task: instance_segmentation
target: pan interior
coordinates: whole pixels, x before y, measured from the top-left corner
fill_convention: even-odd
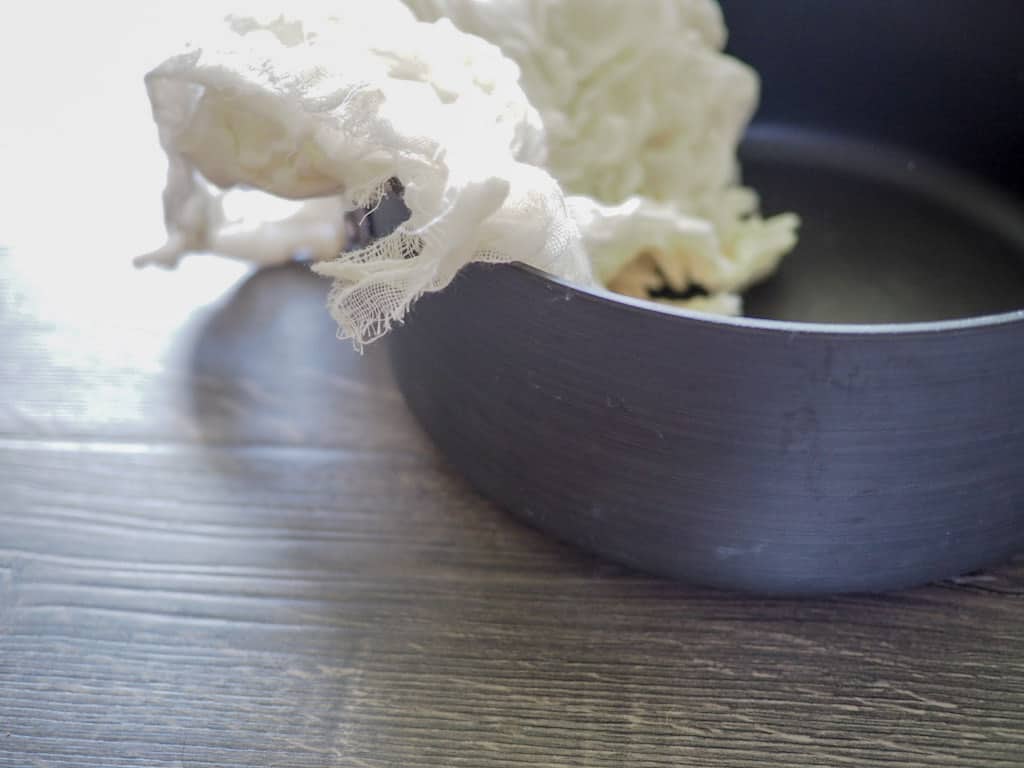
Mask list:
[[[798,246],[772,278],[747,292],[744,313],[750,317],[816,323],[893,323],[939,321],[1008,312],[1024,308],[1024,204],[1001,191],[909,151],[777,126],[754,126],[741,152],[745,181],[761,193],[764,212],[797,211],[803,220]]]

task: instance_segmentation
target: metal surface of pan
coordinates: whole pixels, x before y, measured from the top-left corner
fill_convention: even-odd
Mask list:
[[[448,458],[481,493],[553,535],[640,569],[707,585],[776,594],[888,590],[959,574],[997,562],[1024,548],[1024,148],[1024,7],[1015,0],[929,4],[908,0],[841,2],[735,0],[723,3],[737,53],[761,71],[765,82],[763,111],[743,151],[745,178],[763,193],[765,211],[796,210],[804,219],[801,244],[776,277],[750,292],[745,319],[720,319],[664,308],[570,285],[522,267],[471,267],[444,292],[423,298],[390,342],[396,377],[410,407]]]

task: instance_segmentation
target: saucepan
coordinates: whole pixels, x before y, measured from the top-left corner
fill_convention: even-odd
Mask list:
[[[1024,90],[1024,5],[1017,0],[956,1],[866,0],[851,2],[728,0],[722,5],[731,29],[731,49],[763,75],[763,105],[742,151],[745,180],[762,192],[764,211],[797,210],[803,219],[801,243],[776,276],[749,293],[743,318],[720,318],[647,303],[568,283],[521,266],[472,266],[444,291],[424,297],[389,342],[396,378],[410,408],[454,467],[484,496],[550,534],[637,569],[704,585],[772,594],[803,594],[889,590],[953,576],[1001,562],[1024,548]]]

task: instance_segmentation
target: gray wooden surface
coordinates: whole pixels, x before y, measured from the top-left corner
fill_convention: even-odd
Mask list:
[[[321,303],[326,285],[297,266],[233,278],[200,261],[176,274],[137,274],[111,261],[93,291],[53,284],[52,271],[15,247],[0,260],[0,766],[678,766],[1024,766],[1024,563],[903,594],[806,602],[768,601],[684,588],[603,564],[548,540],[475,496],[445,466],[402,407],[380,348],[361,358],[337,340]]]
[[[132,271],[129,256],[160,241],[160,159],[139,78],[158,48],[150,42],[170,25],[172,4],[19,5],[18,24],[0,24],[0,310],[0,766],[282,767],[289,766],[886,766],[1024,766],[1024,560],[965,580],[894,595],[805,602],[774,602],[684,588],[595,561],[534,532],[477,497],[445,466],[402,407],[380,348],[361,358],[339,341],[322,304],[327,285],[297,267],[250,275],[239,266],[196,257],[174,274]],[[46,30],[45,46],[29,32]]]

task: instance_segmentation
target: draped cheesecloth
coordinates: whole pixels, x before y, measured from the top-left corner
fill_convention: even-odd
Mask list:
[[[749,68],[720,53],[725,31],[716,5],[706,0],[647,0],[629,4],[600,0],[409,0],[423,22],[398,0],[340,1],[331,4],[289,5],[287,11],[232,16],[198,43],[154,69],[145,79],[169,168],[164,198],[168,243],[139,261],[173,264],[185,253],[206,250],[272,264],[301,251],[319,260],[313,269],[334,279],[328,305],[343,335],[362,345],[387,332],[423,293],[442,289],[470,261],[521,262],[576,282],[606,284],[633,296],[667,287],[681,292],[697,284],[709,295],[698,300],[707,309],[739,311],[738,291],[770,272],[794,242],[795,217],[760,219],[755,194],[736,185],[735,147],[757,100],[757,79]],[[342,252],[344,212],[376,206],[393,179],[400,181],[410,218],[394,232],[357,251]],[[222,191],[242,185],[303,203],[292,216],[245,229],[226,216]]]

